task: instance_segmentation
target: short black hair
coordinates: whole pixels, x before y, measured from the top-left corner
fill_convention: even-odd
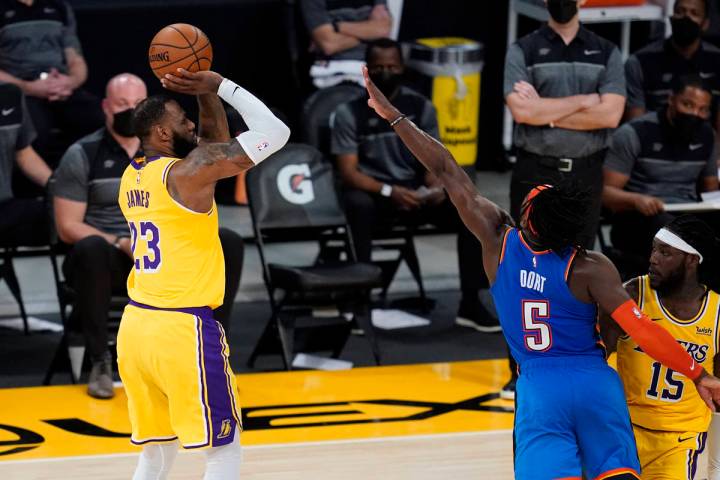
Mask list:
[[[158,123],[166,112],[166,104],[173,100],[164,95],[154,95],[148,97],[139,103],[133,111],[132,122],[134,130],[137,136],[142,140],[148,137],[153,126]]]
[[[708,0],[701,0],[703,6],[704,17],[706,20],[709,16],[709,11]],[[673,10],[676,8],[679,3],[680,0],[676,0]]]
[[[699,281],[717,292],[720,292],[720,274],[717,263],[718,257],[718,252],[720,252],[720,240],[717,236],[716,232],[705,222],[699,218],[693,215],[681,215],[668,223],[665,227],[674,233],[698,251],[703,257],[703,261],[698,267],[698,273]]]
[[[572,247],[584,253],[585,249],[581,242],[582,235],[586,229],[587,222],[592,206],[592,197],[589,190],[581,188],[569,180],[564,180],[556,184],[540,190],[532,199],[525,202],[522,207],[522,216],[526,216],[526,225],[535,236],[537,241],[542,248],[551,250],[561,255]]]
[[[713,95],[712,90],[706,81],[697,73],[689,73],[687,74],[680,75],[674,78],[671,86],[673,94],[676,95],[682,93],[688,88],[698,88],[708,93],[712,96]]]
[[[365,62],[369,63],[374,50],[379,49],[396,49],[400,58],[401,62],[405,63],[404,62],[402,49],[400,43],[392,39],[388,38],[378,38],[380,39],[373,40],[367,43],[365,55]]]

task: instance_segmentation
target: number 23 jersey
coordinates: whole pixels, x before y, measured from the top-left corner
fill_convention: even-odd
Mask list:
[[[624,336],[619,339],[617,347],[617,359],[618,371],[623,381],[632,422],[647,429],[666,431],[685,431],[706,432],[712,414],[699,395],[692,381],[683,375],[667,368],[644,353],[630,337]],[[645,314],[664,328],[684,347],[691,356],[709,372],[713,374],[713,360],[718,351],[718,308],[720,304],[720,296],[712,290],[707,290],[700,308],[693,318],[685,320],[674,317],[661,303],[656,291],[651,288],[648,275],[632,280],[638,282],[639,292],[638,304]]]
[[[127,288],[129,296],[133,301],[161,308],[209,307],[215,308],[222,305],[225,281],[223,252],[220,241],[217,208],[214,202],[209,212],[195,212],[183,206],[171,197],[167,187],[168,172],[179,159],[166,157],[149,157],[134,159],[122,175],[119,196],[119,205],[130,227],[134,266],[128,278]]]

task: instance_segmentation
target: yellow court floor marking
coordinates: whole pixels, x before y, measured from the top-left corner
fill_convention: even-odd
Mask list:
[[[465,362],[364,368],[333,372],[308,371],[244,374],[237,377],[240,403],[243,408],[243,445],[264,445],[503,430],[512,428],[512,403],[498,399],[497,393],[509,376],[506,359]],[[124,391],[118,387],[116,398],[106,401],[91,399],[85,392],[85,385],[0,389],[0,461],[138,452],[129,442],[129,427]]]

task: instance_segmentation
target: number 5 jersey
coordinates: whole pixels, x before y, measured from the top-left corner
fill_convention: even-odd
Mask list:
[[[216,308],[223,303],[225,281],[223,254],[219,237],[218,212],[214,202],[210,212],[195,212],[183,206],[170,196],[167,186],[168,172],[179,159],[166,157],[142,157],[132,161],[122,176],[119,197],[120,207],[130,227],[134,265],[129,276],[127,286],[129,297],[136,302],[159,308],[211,307]]]
[[[645,354],[631,338],[624,336],[619,339],[617,347],[617,367],[624,384],[632,423],[651,430],[705,432],[708,428],[711,412],[700,397],[691,380],[679,373],[669,369]],[[663,306],[656,291],[650,287],[649,276],[642,276],[632,280],[638,282],[639,292],[638,305],[652,320],[657,322],[675,338],[699,364],[703,366],[709,373],[713,373],[713,360],[718,351],[718,318],[720,302],[720,295],[712,290],[707,290],[700,308],[694,317],[687,319],[676,318]]]

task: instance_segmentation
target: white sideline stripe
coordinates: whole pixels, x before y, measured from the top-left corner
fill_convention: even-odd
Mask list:
[[[482,437],[503,434],[511,434],[512,430],[509,429],[505,430],[496,430],[472,432],[464,432],[436,434],[378,437],[355,439],[289,443],[283,443],[263,445],[242,446],[243,450],[268,449],[278,448],[297,447],[352,444],[375,443],[386,441],[397,441],[430,440],[454,437],[464,437],[477,436]],[[72,460],[77,460],[132,457],[138,456],[139,452],[135,453],[123,453],[99,455],[72,456],[34,459],[12,460],[0,461],[0,467],[11,464],[18,464],[46,462],[51,463]],[[180,453],[187,454],[196,454],[201,452],[180,449]]]

